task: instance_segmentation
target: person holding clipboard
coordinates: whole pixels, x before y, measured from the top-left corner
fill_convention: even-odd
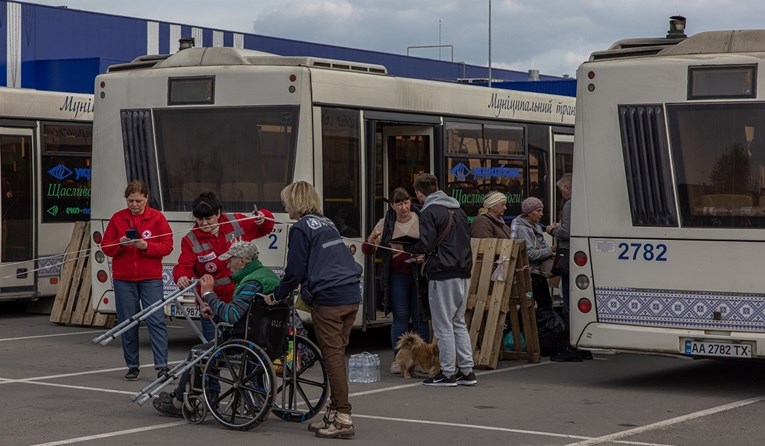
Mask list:
[[[387,249],[378,249],[378,247],[390,248],[392,242],[401,245],[413,244],[419,240],[419,207],[413,207],[409,193],[404,188],[400,187],[393,190],[385,217],[378,222],[361,248],[364,254],[371,255],[379,253],[383,261],[380,276],[380,288],[382,292],[383,311],[387,314],[392,312],[391,339],[394,360],[391,365],[390,374],[400,374],[401,370],[395,359],[395,347],[400,336],[408,331],[411,319],[412,331],[419,334],[426,343],[430,343],[430,328],[424,316],[426,308],[422,309],[418,284],[420,263],[415,262],[413,256],[404,252]]]

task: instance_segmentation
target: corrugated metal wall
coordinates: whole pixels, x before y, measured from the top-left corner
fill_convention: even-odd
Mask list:
[[[237,33],[172,23],[147,20],[18,2],[0,1],[0,68],[0,85],[47,90],[93,93],[93,79],[111,64],[128,62],[141,55],[156,53],[171,53],[177,51],[179,37],[195,36],[197,46],[235,46],[284,55],[299,55],[358,61],[384,65],[392,75],[415,78],[454,81],[461,78],[488,78],[488,71],[486,67],[298,41],[250,34]],[[527,81],[527,73],[493,68],[492,77],[508,81]],[[541,76],[542,80],[561,79],[553,76]]]

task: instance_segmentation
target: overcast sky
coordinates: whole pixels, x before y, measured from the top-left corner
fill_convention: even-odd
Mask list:
[[[574,75],[579,64],[588,58],[591,52],[605,49],[618,39],[638,37],[660,37],[666,34],[670,15],[683,15],[688,19],[687,34],[710,30],[764,28],[765,0],[397,0],[59,0],[36,0],[27,2],[98,12],[277,37],[406,55],[407,47],[426,45],[454,45],[454,61],[486,66],[489,58],[489,6],[491,2],[491,66],[524,71],[534,68],[547,75]],[[410,55],[446,60],[451,60],[451,50],[411,49]]]

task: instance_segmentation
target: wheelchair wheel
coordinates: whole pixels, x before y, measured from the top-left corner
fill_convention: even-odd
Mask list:
[[[185,420],[190,423],[194,424],[198,424],[202,422],[206,416],[207,412],[207,408],[202,397],[196,395],[188,397],[186,402],[182,406],[182,413]]]
[[[285,421],[298,422],[306,421],[321,412],[327,400],[329,391],[329,381],[319,348],[307,338],[300,336],[296,336],[294,349],[294,357],[289,361],[286,354],[277,361],[276,370],[276,390],[273,403],[272,413]]]
[[[205,367],[202,380],[204,397],[210,412],[217,421],[228,428],[242,430],[249,430],[266,420],[271,409],[274,392],[274,376],[271,363],[264,351],[254,343],[243,340],[237,340],[225,344],[213,352]]]

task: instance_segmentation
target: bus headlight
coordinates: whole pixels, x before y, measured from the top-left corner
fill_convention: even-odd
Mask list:
[[[578,275],[575,280],[576,287],[580,289],[580,290],[584,290],[588,288],[590,284],[589,278],[585,275]]]

